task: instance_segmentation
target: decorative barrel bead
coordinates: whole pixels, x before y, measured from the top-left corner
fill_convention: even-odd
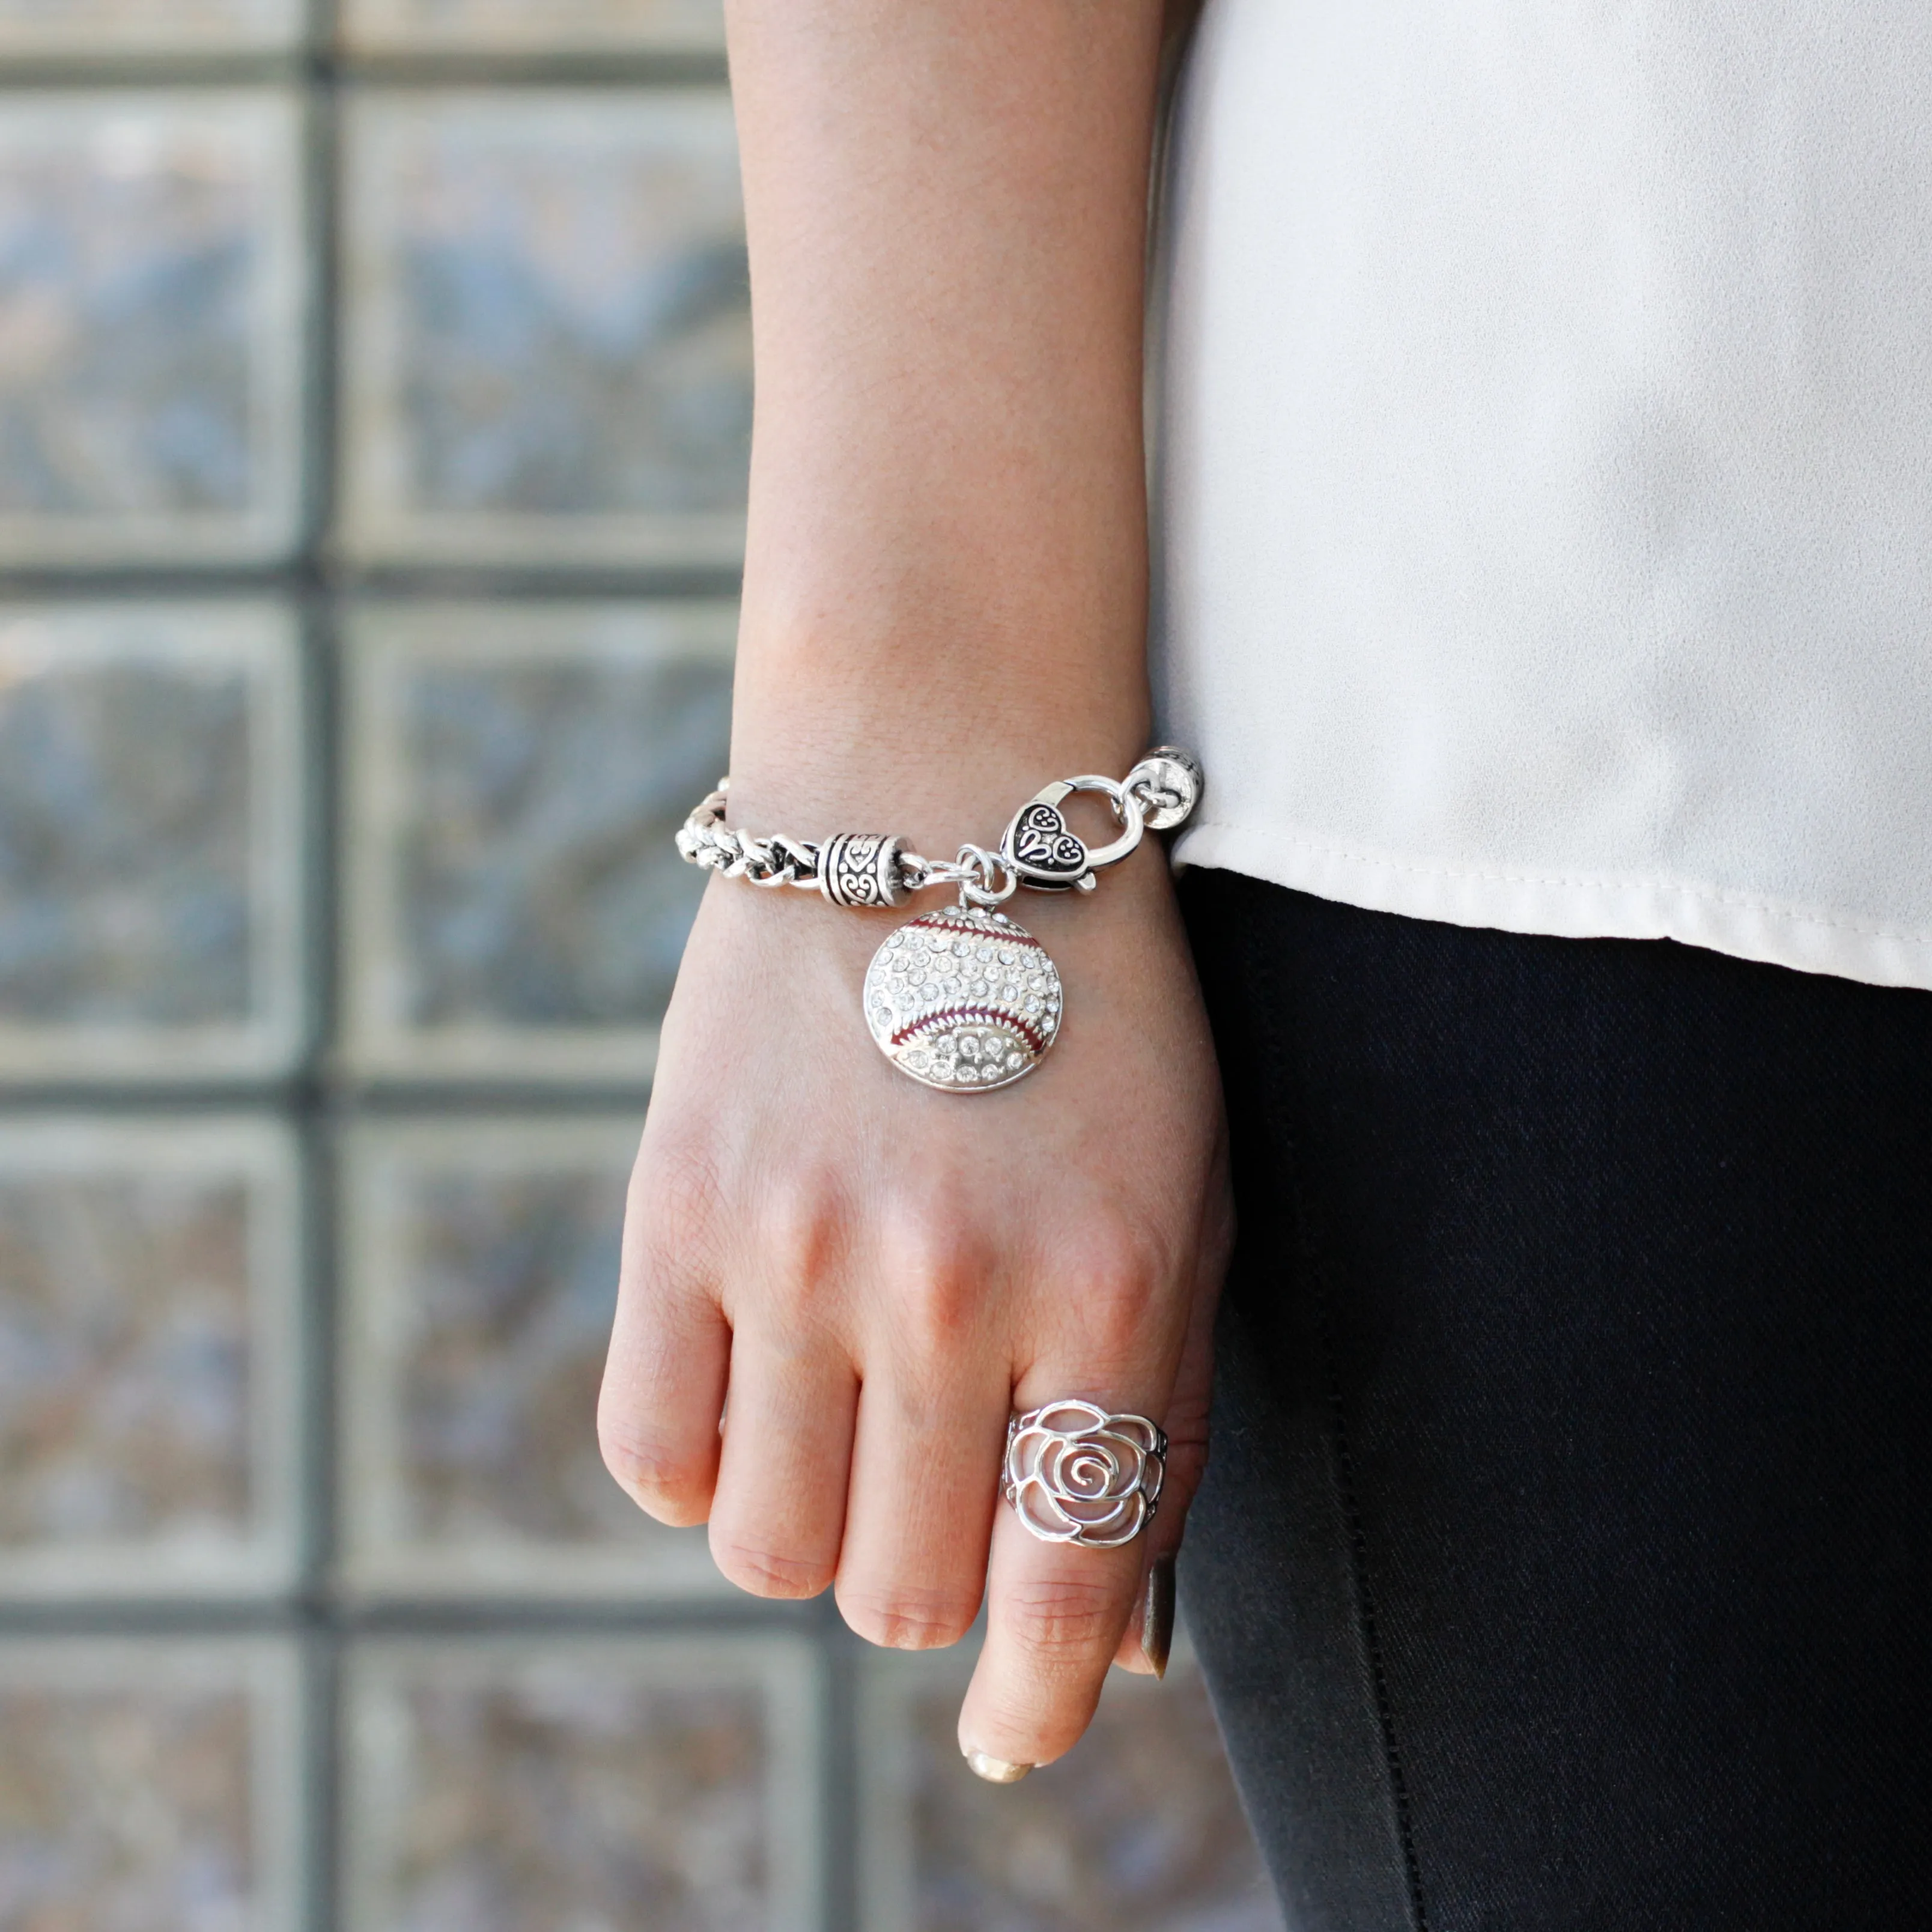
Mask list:
[[[819,885],[824,896],[834,905],[860,908],[895,908],[905,903],[908,896],[901,863],[904,843],[901,837],[879,834],[839,833],[824,842],[819,856]]]

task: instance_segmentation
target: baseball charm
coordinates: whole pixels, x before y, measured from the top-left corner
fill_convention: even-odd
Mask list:
[[[904,1073],[926,1085],[951,1091],[984,1090],[1020,1079],[1043,1057],[1056,1037],[1062,1011],[1058,971],[1041,943],[1004,915],[973,907],[956,907],[923,914],[892,934],[876,952],[866,974],[862,998],[868,1025],[880,1050]]]

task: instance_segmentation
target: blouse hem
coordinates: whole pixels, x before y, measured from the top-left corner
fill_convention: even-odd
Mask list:
[[[1175,847],[1176,866],[1230,870],[1343,904],[1455,925],[1566,938],[1666,938],[1748,960],[1875,984],[1932,990],[1932,932],[1694,881],[1650,878],[1545,873],[1502,868],[1472,869],[1349,849],[1288,832],[1208,821],[1190,828]]]

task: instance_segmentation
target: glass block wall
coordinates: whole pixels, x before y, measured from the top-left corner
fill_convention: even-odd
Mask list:
[[[1090,1740],[1017,1790],[978,1785],[951,1742],[967,1655],[876,1656],[848,1639],[829,1605],[760,1605],[721,1586],[699,1533],[664,1531],[630,1509],[598,1462],[592,1406],[614,1290],[622,1190],[694,887],[668,834],[723,765],[751,388],[742,230],[716,0],[346,0],[326,20],[291,0],[0,0],[0,1927],[224,1932],[1265,1932],[1276,1924],[1185,1648],[1166,1685],[1115,1678]]]

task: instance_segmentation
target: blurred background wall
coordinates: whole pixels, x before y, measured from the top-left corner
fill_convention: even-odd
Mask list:
[[[0,1932],[1266,1932],[1276,1924],[1185,1652],[1166,1686],[1117,1678],[1090,1741],[1017,1790],[976,1784],[951,1741],[967,1657],[866,1654],[826,1605],[761,1606],[722,1588],[697,1533],[661,1531],[628,1508],[598,1463],[591,1408],[614,1288],[622,1188],[695,886],[668,834],[723,766],[751,393],[744,264],[731,122],[714,0],[348,0],[327,20],[293,0],[0,0]]]

